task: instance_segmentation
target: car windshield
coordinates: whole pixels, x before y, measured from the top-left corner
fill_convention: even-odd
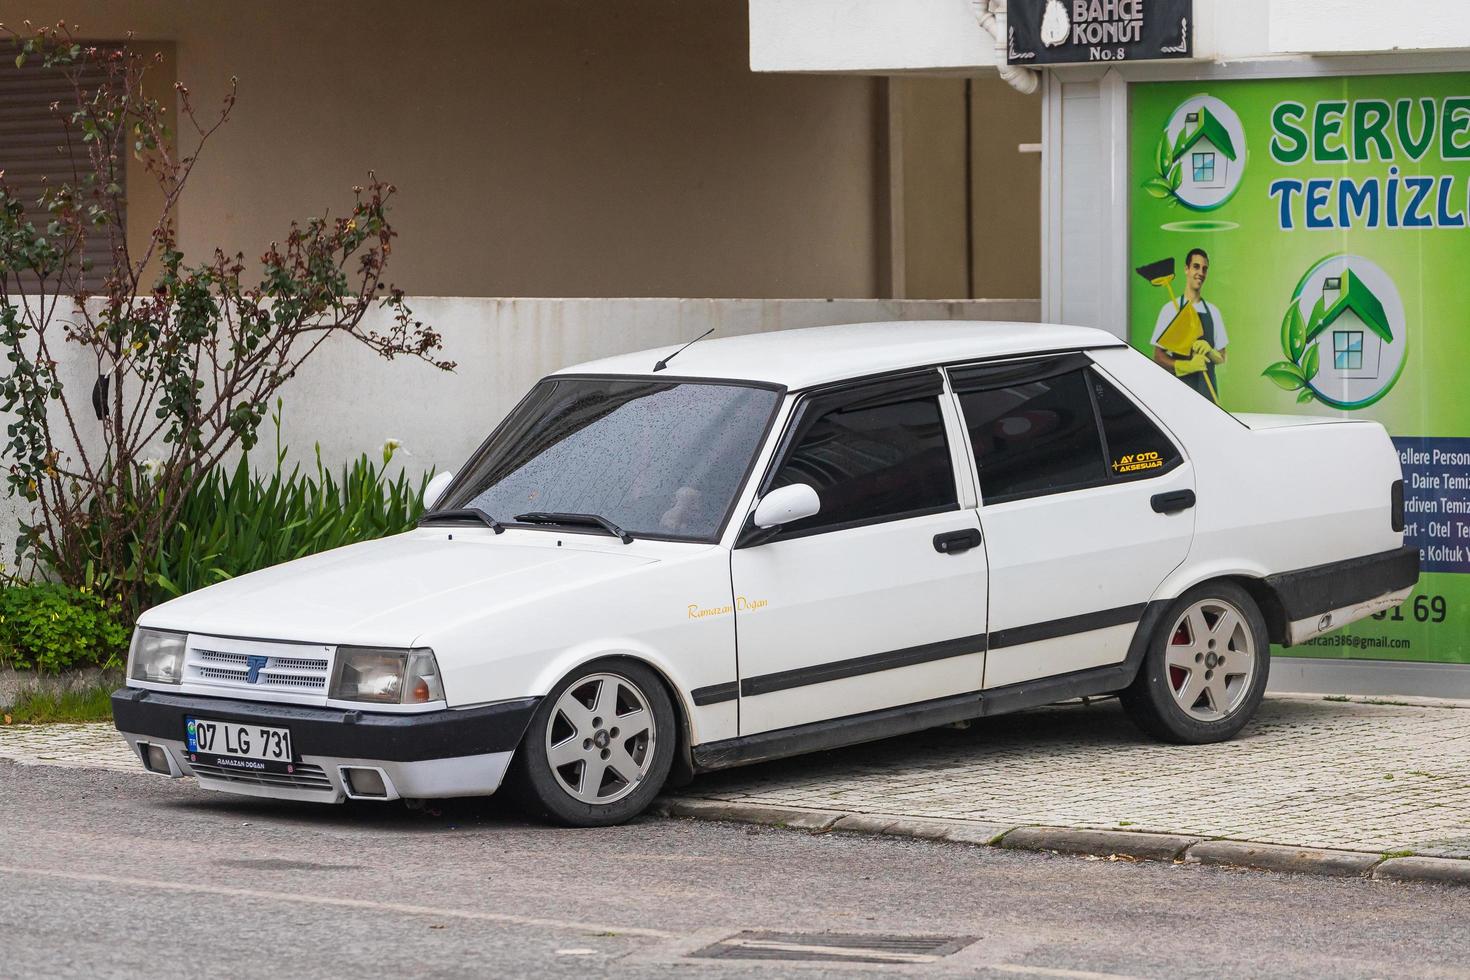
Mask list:
[[[510,525],[522,514],[577,514],[601,517],[633,535],[709,541],[716,540],[778,403],[778,390],[746,384],[599,378],[553,377],[539,383],[456,478],[436,510],[477,508]]]

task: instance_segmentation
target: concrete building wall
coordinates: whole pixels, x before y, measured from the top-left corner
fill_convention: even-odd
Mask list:
[[[253,256],[286,232],[289,222],[329,207],[340,214],[369,167],[399,185],[392,278],[410,294],[566,296],[880,296],[880,184],[887,181],[879,158],[882,82],[871,78],[762,75],[749,71],[745,0],[450,0],[415,6],[387,0],[261,0],[229,5],[185,0],[15,0],[2,13],[6,23],[70,21],[91,39],[117,39],[132,30],[140,41],[171,45],[177,73],[203,107],[214,105],[237,75],[240,97],[232,119],[210,144],[191,182],[182,213],[182,244],[194,255],[218,245]]]

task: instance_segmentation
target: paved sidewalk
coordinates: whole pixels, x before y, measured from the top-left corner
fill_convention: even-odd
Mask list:
[[[1185,835],[1316,848],[1470,858],[1470,708],[1273,696],[1238,740],[1219,745],[1183,747],[1155,743],[1135,731],[1114,701],[1060,706],[982,721],[965,730],[946,729],[701,777],[680,792],[680,798],[897,818],[973,822],[975,829],[1029,825]],[[0,758],[28,764],[97,768],[142,773],[141,766],[109,724],[0,727]]]
[[[679,793],[682,797],[774,806],[966,821],[1005,828],[1026,825],[1167,833],[1318,848],[1470,858],[1470,708],[1277,697],[1265,700],[1255,721],[1233,742],[1206,746],[1171,746],[1152,741],[1135,730],[1115,701],[1065,705],[981,721],[967,730],[942,729],[827,753],[700,777]]]

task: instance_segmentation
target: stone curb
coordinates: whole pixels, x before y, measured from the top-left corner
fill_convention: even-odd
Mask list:
[[[1224,840],[1210,840],[1191,847],[1184,857],[1184,862],[1344,877],[1359,877],[1367,875],[1383,859],[1381,854],[1358,851],[1319,849]]]
[[[1411,856],[1385,859],[1373,869],[1372,878],[1379,880],[1450,883],[1461,885],[1470,885],[1470,860]]]
[[[802,829],[817,833],[834,832],[952,842],[1012,850],[1044,851],[1095,857],[1119,857],[1131,859],[1403,882],[1425,882],[1470,886],[1470,860],[1411,856],[1386,858],[1380,853],[1210,839],[1197,836],[1148,832],[980,823],[968,820],[915,818],[896,814],[861,813],[666,796],[649,808],[651,814]]]
[[[718,801],[691,799],[674,799],[669,801],[668,812],[670,816],[781,826],[818,832],[828,830],[843,814],[839,812],[801,809],[772,806],[756,806]]]
[[[1203,841],[1202,837],[1129,831],[1095,830],[1074,828],[1022,826],[1008,833],[999,841],[999,847],[1007,849],[1040,850],[1091,856],[1115,856],[1154,861],[1174,861],[1193,845]]]

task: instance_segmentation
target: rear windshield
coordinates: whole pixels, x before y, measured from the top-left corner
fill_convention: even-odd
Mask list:
[[[514,524],[518,515],[532,511],[600,515],[636,536],[712,541],[717,538],[781,397],[773,388],[721,383],[552,377],[541,382],[470,461],[436,509],[479,508],[503,523]]]

